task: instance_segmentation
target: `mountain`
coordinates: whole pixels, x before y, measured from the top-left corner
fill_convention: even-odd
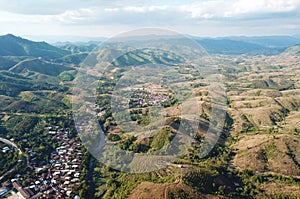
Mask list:
[[[261,53],[267,55],[278,54],[282,52],[287,48],[295,45],[300,43],[300,37],[294,36],[231,36],[227,37],[207,38],[202,37],[188,36],[195,40],[205,48],[209,53],[216,54],[257,54]]]
[[[260,52],[268,50],[269,49],[265,47],[260,45],[246,42],[242,41],[237,41],[229,39],[217,38],[215,39],[199,39],[195,40],[209,53],[216,54],[246,54],[256,52]]]
[[[20,74],[21,73],[28,73],[33,72],[48,75],[52,76],[56,76],[60,74],[60,73],[64,71],[70,70],[73,68],[65,66],[62,64],[54,63],[47,61],[39,59],[27,59],[25,60],[20,62],[9,69],[9,71]]]
[[[229,55],[238,54],[255,54],[262,53],[267,55],[278,54],[284,51],[287,47],[295,45],[300,43],[300,37],[294,36],[233,36],[225,37],[209,38],[186,35],[195,40],[205,48],[209,53],[216,54],[231,54]],[[89,52],[101,43],[99,39],[99,41],[81,42],[58,42],[54,44],[56,46],[64,50],[69,51],[73,53],[85,52]],[[137,37],[132,38],[137,40]]]
[[[99,44],[88,43],[76,44],[70,44],[72,43],[61,46],[58,46],[62,49],[73,53],[90,52],[96,48]]]
[[[294,36],[255,36],[251,37],[242,36],[238,37],[227,37],[230,39],[237,41],[242,41],[246,42],[260,45],[265,47],[276,48],[286,47],[295,45],[299,43],[300,43],[300,38],[298,38]]]
[[[1,47],[0,52],[0,56],[24,56],[37,57],[35,58],[41,57],[45,59],[57,59],[63,56],[70,54],[71,53],[67,51],[53,46],[45,42],[36,42],[25,39],[15,36],[11,34],[6,34],[8,35],[0,36],[0,45]]]

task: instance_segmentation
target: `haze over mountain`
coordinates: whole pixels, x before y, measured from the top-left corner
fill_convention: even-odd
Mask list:
[[[186,35],[189,37],[197,41],[208,53],[217,54],[238,54],[253,53],[276,54],[284,51],[286,47],[292,46],[300,43],[300,37],[294,36],[284,36],[286,35],[278,36],[240,36],[218,37],[214,38],[206,37],[201,37]],[[82,40],[82,42],[57,42],[52,45],[60,47],[67,50],[71,50],[75,49],[76,53],[76,48],[80,48],[83,50],[82,52],[86,51],[87,49],[91,50],[90,46],[94,47],[102,41],[104,41],[108,38],[103,38],[99,39],[93,38],[89,40]]]
[[[285,48],[295,45],[300,43],[300,38],[295,36],[233,36],[229,37],[208,38],[198,37],[191,37],[200,43],[209,53],[218,54],[245,54],[250,53],[276,54],[284,51]]]
[[[251,37],[243,36],[237,36],[227,37],[227,38],[238,41],[242,41],[256,44],[261,45],[267,47],[285,47],[294,45],[300,43],[300,37],[294,36],[287,36],[281,35],[283,36],[278,35],[280,36],[255,36]]]
[[[53,46],[45,42],[36,42],[25,39],[15,36],[11,34],[6,34],[8,35],[0,36],[0,45],[1,47],[0,52],[0,56],[27,56],[38,57],[42,57],[45,59],[56,59],[66,55],[70,53],[69,52]]]
[[[253,37],[239,36],[227,37],[209,38],[190,36],[191,38],[195,40],[206,49],[208,53],[217,54],[251,54],[255,53],[274,54],[282,52],[286,48],[300,43],[300,38],[289,36],[259,36]],[[36,42],[9,34],[8,35],[0,36],[0,43],[1,47],[0,52],[0,56],[28,56],[37,58],[41,57],[45,59],[60,59],[65,56],[70,54],[86,52],[93,50],[100,42],[106,40],[102,38],[97,41],[75,42],[58,42],[52,45],[45,42]]]
[[[1,47],[0,52],[0,62],[1,80],[10,84],[5,84],[5,93],[10,93],[10,89],[14,93],[18,93],[18,90],[25,90],[31,87],[26,83],[22,83],[19,78],[29,78],[24,81],[29,82],[38,78],[45,78],[52,81],[56,81],[52,78],[58,78],[60,74],[65,71],[75,71],[74,67],[82,62],[88,54],[91,51],[97,46],[97,42],[77,43],[66,43],[65,45],[55,46],[49,44],[45,42],[36,42],[25,39],[10,34],[8,35],[0,36],[0,43]],[[266,36],[264,37],[247,37],[215,38],[204,38],[192,37],[200,44],[211,54],[223,54],[231,55],[263,53],[270,54],[277,54],[282,52],[299,55],[300,51],[300,38],[285,36]]]

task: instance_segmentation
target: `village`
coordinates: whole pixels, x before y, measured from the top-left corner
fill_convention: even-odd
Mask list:
[[[169,101],[171,97],[169,96],[171,95],[163,94],[156,94],[150,93],[143,91],[139,90],[139,91],[134,93],[130,102],[130,108],[135,108],[151,106],[163,104],[165,102]]]
[[[15,199],[16,198],[24,199],[51,198],[67,198],[73,195],[73,188],[80,186],[81,166],[83,155],[82,150],[82,144],[73,138],[70,138],[68,134],[68,128],[64,129],[60,128],[57,126],[50,126],[45,129],[51,136],[55,136],[60,146],[49,154],[51,158],[48,162],[44,162],[41,164],[35,164],[34,152],[29,150],[28,153],[30,157],[29,166],[34,167],[35,172],[30,179],[23,179],[22,174],[18,174],[13,178],[3,183],[0,189],[0,197]],[[26,186],[21,186],[21,182],[25,182]],[[75,195],[74,198],[79,199],[79,196]],[[2,151],[6,150],[6,153],[9,148],[7,147]]]

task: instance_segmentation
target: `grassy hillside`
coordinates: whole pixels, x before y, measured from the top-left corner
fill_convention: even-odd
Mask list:
[[[0,52],[0,56],[27,56],[38,57],[42,57],[46,59],[55,59],[66,55],[70,53],[69,52],[56,47],[50,45],[45,42],[35,42],[19,37],[13,36],[15,35],[7,34],[9,35],[0,36],[0,45],[1,47]]]
[[[23,73],[28,73],[33,72],[47,75],[52,76],[56,76],[63,72],[64,71],[70,70],[73,68],[64,65],[52,62],[45,61],[40,59],[27,59],[25,60],[20,62],[9,69],[9,71],[20,74]]]

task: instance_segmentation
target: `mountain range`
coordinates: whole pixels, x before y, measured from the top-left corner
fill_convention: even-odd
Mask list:
[[[300,43],[300,38],[289,36],[262,36],[250,37],[242,36],[211,38],[189,36],[199,43],[208,53],[217,54],[252,54],[256,53],[271,54],[275,54],[283,52],[286,48]],[[65,56],[76,53],[87,52],[92,50],[102,41],[78,42],[73,43],[71,42],[61,42],[51,45],[45,42],[35,42],[10,34],[0,36],[0,43],[1,47],[0,52],[0,56],[25,56],[38,58],[41,57],[48,60],[53,59],[60,59]]]
[[[11,34],[6,34],[8,35],[0,36],[0,56],[26,56],[37,57],[41,57],[45,59],[56,59],[71,53],[67,51],[56,47],[49,44],[45,42],[36,42],[25,39],[15,36]]]
[[[43,42],[37,42],[29,40],[10,34],[6,35],[0,37],[0,70],[9,70],[10,72],[32,74],[30,72],[53,76],[57,76],[60,72],[75,69],[71,67],[81,63],[90,52],[98,46],[96,41],[84,43],[79,43],[63,42],[56,46]],[[236,55],[243,54],[263,54],[267,55],[278,54],[284,52],[299,54],[300,38],[285,36],[266,36],[262,37],[234,37],[212,38],[191,37],[196,41],[209,53],[214,54]]]
[[[43,187],[57,187],[71,183],[74,194],[78,192],[81,198],[160,198],[295,198],[300,195],[299,176],[299,151],[297,147],[300,142],[299,118],[300,98],[300,79],[296,74],[299,70],[300,38],[286,36],[209,38],[191,37],[206,50],[224,75],[225,103],[224,126],[218,141],[207,157],[199,158],[199,149],[205,148],[205,134],[214,114],[210,92],[204,73],[185,60],[183,54],[193,55],[190,47],[182,48],[181,41],[177,39],[178,47],[184,49],[180,55],[158,49],[141,49],[121,54],[124,44],[119,42],[113,48],[101,49],[103,53],[92,52],[101,41],[82,43],[65,42],[54,44],[33,41],[9,34],[0,37],[0,137],[12,138],[22,149],[22,160],[11,175],[6,176],[9,183],[18,173],[23,174],[20,179],[23,186],[35,192],[46,192]],[[122,172],[94,160],[85,149],[68,138],[77,136],[73,120],[76,97],[75,93],[81,94],[81,89],[74,87],[78,74],[80,64],[90,55],[89,63],[96,63],[97,59],[113,57],[114,53],[120,56],[113,60],[99,81],[93,77],[95,89],[95,99],[98,122],[105,131],[107,139],[129,153],[116,151],[115,155],[131,159],[132,152],[143,154],[155,152],[156,156],[165,155],[157,150],[173,149],[168,147],[176,132],[195,139],[186,153],[162,169],[151,172],[137,174]],[[111,97],[118,85],[124,90],[135,90],[129,101],[137,102],[127,110],[133,123],[140,125],[149,124],[151,109],[149,101],[161,101],[161,109],[165,114],[159,114],[159,118],[154,124],[163,123],[164,127],[149,137],[140,137],[125,133],[115,120],[111,106]],[[71,153],[72,163],[83,160],[81,165],[77,169],[80,175],[76,180],[81,184],[75,186],[70,178],[53,183],[52,174],[58,171],[62,174],[72,166],[56,167],[57,159],[55,154],[61,143],[65,146],[77,146],[68,151],[85,154],[74,161]],[[134,80],[126,77],[129,71],[147,63],[171,66],[165,73],[167,81],[171,77],[176,81],[170,81],[179,92],[173,92],[165,80],[160,84],[144,83],[152,77],[165,77],[155,71],[145,75],[142,67]],[[195,95],[191,96],[197,101],[199,113],[196,117],[181,117],[180,107],[187,107],[193,104],[187,101],[182,103],[175,96],[179,94],[190,97],[183,89],[190,89]],[[145,159],[138,158],[129,165],[137,165],[142,167],[153,164]],[[196,124],[197,118],[201,118],[198,125],[199,131],[194,132],[191,124]],[[89,106],[82,105],[82,111],[89,113]],[[95,128],[87,123],[87,129],[90,133]],[[72,142],[56,141],[58,137]],[[35,168],[48,167],[36,173]],[[61,188],[56,192],[50,189],[52,194],[60,194]],[[87,74],[95,75],[88,67]],[[88,189],[93,196],[85,196]],[[219,77],[208,72],[209,77]],[[134,89],[136,82],[141,89]],[[27,156],[29,164],[22,166],[26,161]],[[122,76],[125,83],[120,85]],[[223,112],[218,107],[217,114]],[[55,130],[55,134],[50,133],[50,129]],[[61,156],[61,162],[67,161]],[[0,171],[7,171],[0,166]],[[37,185],[37,180],[44,183]],[[94,99],[90,96],[83,99]],[[93,180],[85,180],[91,176]],[[153,44],[151,39],[146,42]]]

